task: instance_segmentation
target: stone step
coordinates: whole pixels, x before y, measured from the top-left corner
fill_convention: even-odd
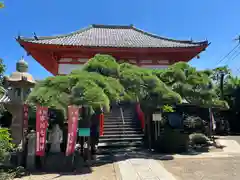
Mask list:
[[[109,118],[104,118],[104,121],[120,121],[123,119],[120,117],[113,117]],[[125,118],[124,116],[124,120],[136,120],[132,117],[127,117]]]
[[[131,125],[127,126],[122,126],[124,125],[119,126],[107,125],[109,126],[104,126],[103,130],[105,131],[103,132],[108,132],[112,133],[114,131],[120,132],[125,131],[142,131],[142,129],[137,126],[129,126]]]
[[[138,133],[134,134],[129,134],[129,132],[125,133],[117,134],[107,134],[105,133],[102,137],[101,135],[100,139],[103,138],[111,138],[115,137],[120,138],[131,137],[135,137],[133,138],[138,137],[142,137],[145,135],[141,134],[136,134]]]
[[[104,119],[122,119],[122,117],[120,116],[113,116],[105,117],[104,115]],[[133,116],[124,116],[124,119],[133,119]]]
[[[129,141],[142,140],[144,136],[139,134],[133,135],[120,134],[115,136],[110,136],[106,135],[102,136],[99,138],[99,142],[115,141],[126,141],[124,140]]]
[[[121,122],[115,121],[117,122],[104,122],[104,125],[120,125],[118,126],[125,125],[129,125],[127,124],[131,125],[135,125],[139,124],[135,121],[127,121]]]
[[[114,137],[109,138],[105,137],[101,137],[99,138],[99,142],[111,142],[118,141],[116,142],[123,141],[127,141],[131,142],[141,140],[143,140],[143,137],[139,136],[141,137],[129,137],[125,136],[123,137],[118,137],[120,138]]]
[[[118,137],[127,136],[144,136],[142,134],[144,133],[140,131],[126,131],[122,130],[124,131],[118,131],[113,133],[106,131],[104,131],[103,136],[100,137],[107,136],[114,136]]]
[[[119,117],[116,116],[112,117],[104,117],[104,119],[105,121],[110,120],[122,120],[122,117]],[[128,117],[124,117],[124,119],[129,120],[134,119],[134,118],[130,116]]]
[[[143,141],[139,140],[140,141],[129,142],[129,141],[113,142],[102,142],[98,143],[98,147],[101,148],[118,148],[120,149],[122,147],[142,147],[143,145]]]
[[[142,147],[136,146],[138,147],[134,147],[133,145],[133,147],[113,148],[109,147],[111,148],[100,148],[98,149],[96,154],[102,154],[100,155],[109,154],[121,154],[140,151],[142,150]]]
[[[111,123],[117,123],[118,122],[122,123],[123,121],[122,119],[106,119],[105,118],[104,123],[107,122],[111,122],[109,123],[113,122]],[[139,122],[137,120],[131,119],[124,119],[124,123],[125,122]]]
[[[133,120],[129,120],[125,121],[127,120],[123,121],[122,120],[118,121],[104,121],[104,125],[105,123],[110,124],[121,124],[125,123],[126,124],[135,123],[139,124],[140,122]]]
[[[131,127],[135,128],[136,127],[137,129],[138,125],[139,124],[106,124],[108,125],[104,124],[103,128],[104,126],[104,130],[106,128],[123,128],[121,129],[127,128],[131,128]]]
[[[121,126],[117,126],[113,127],[109,126],[104,126],[104,131],[124,131],[122,130],[127,131],[142,131],[142,129],[141,128],[137,126],[134,127],[130,126],[132,127]]]
[[[121,115],[121,113],[119,110],[118,112],[109,113],[105,114],[107,113],[103,114],[106,116],[117,115]],[[134,112],[124,112],[123,110],[123,115],[133,115],[136,113]]]
[[[104,132],[104,135],[111,135],[114,134],[112,135],[117,134],[115,135],[119,134],[122,134],[123,132],[122,128],[121,130],[117,129],[119,130],[112,130],[110,131],[108,130]],[[127,130],[123,131],[128,133],[126,134],[142,134],[143,133],[142,130],[133,130],[129,129],[131,130]]]

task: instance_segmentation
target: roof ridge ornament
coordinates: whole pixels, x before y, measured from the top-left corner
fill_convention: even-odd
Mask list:
[[[16,63],[16,70],[19,72],[28,72],[28,63],[24,60],[24,56],[22,56],[20,60]]]
[[[33,33],[34,37],[35,40],[39,40],[35,32]]]

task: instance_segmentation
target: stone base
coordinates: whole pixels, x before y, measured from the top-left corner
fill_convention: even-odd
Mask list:
[[[76,155],[73,160],[73,156],[65,156],[65,153],[48,153],[48,154],[45,159],[45,163],[43,167],[43,170],[46,172],[72,172],[73,170],[80,169],[84,166],[84,162],[80,155]]]

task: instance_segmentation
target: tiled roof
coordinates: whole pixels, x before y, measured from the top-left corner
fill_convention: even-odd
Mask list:
[[[208,46],[208,41],[199,42],[185,41],[181,41],[165,38],[143,31],[132,26],[133,25],[127,26],[99,25],[91,25],[90,27],[65,35],[58,36],[40,37],[35,36],[34,38],[24,38],[20,37],[20,41],[21,40],[33,43],[43,44],[66,45],[74,46],[97,47],[113,47],[134,48],[162,48],[187,47]]]

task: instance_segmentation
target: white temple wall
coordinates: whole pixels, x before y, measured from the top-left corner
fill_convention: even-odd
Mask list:
[[[168,67],[170,65],[142,65],[141,67],[145,68],[156,69],[164,69]]]
[[[83,64],[59,64],[58,67],[58,74],[62,74],[61,75],[65,74],[69,74],[74,70],[80,68],[80,70],[83,66]]]
[[[63,75],[64,74],[69,74],[74,70],[80,68],[80,70],[83,66],[83,64],[59,64],[58,73],[59,74]],[[145,68],[158,69],[163,69],[168,67],[168,65],[142,65],[141,67]]]
[[[71,73],[74,70],[80,68],[80,69],[83,68],[84,64],[85,63],[86,63],[88,59],[79,58],[77,61],[81,64],[71,64],[72,60],[71,58],[63,58],[59,60],[60,64],[58,66],[58,74],[60,74],[62,75]],[[144,63],[144,65],[141,65],[141,67],[146,68],[157,69],[161,69],[166,68],[170,65],[168,65],[169,62],[165,60],[165,61],[162,60],[157,63],[162,63],[162,65],[152,65],[152,60],[141,60],[140,63]]]

